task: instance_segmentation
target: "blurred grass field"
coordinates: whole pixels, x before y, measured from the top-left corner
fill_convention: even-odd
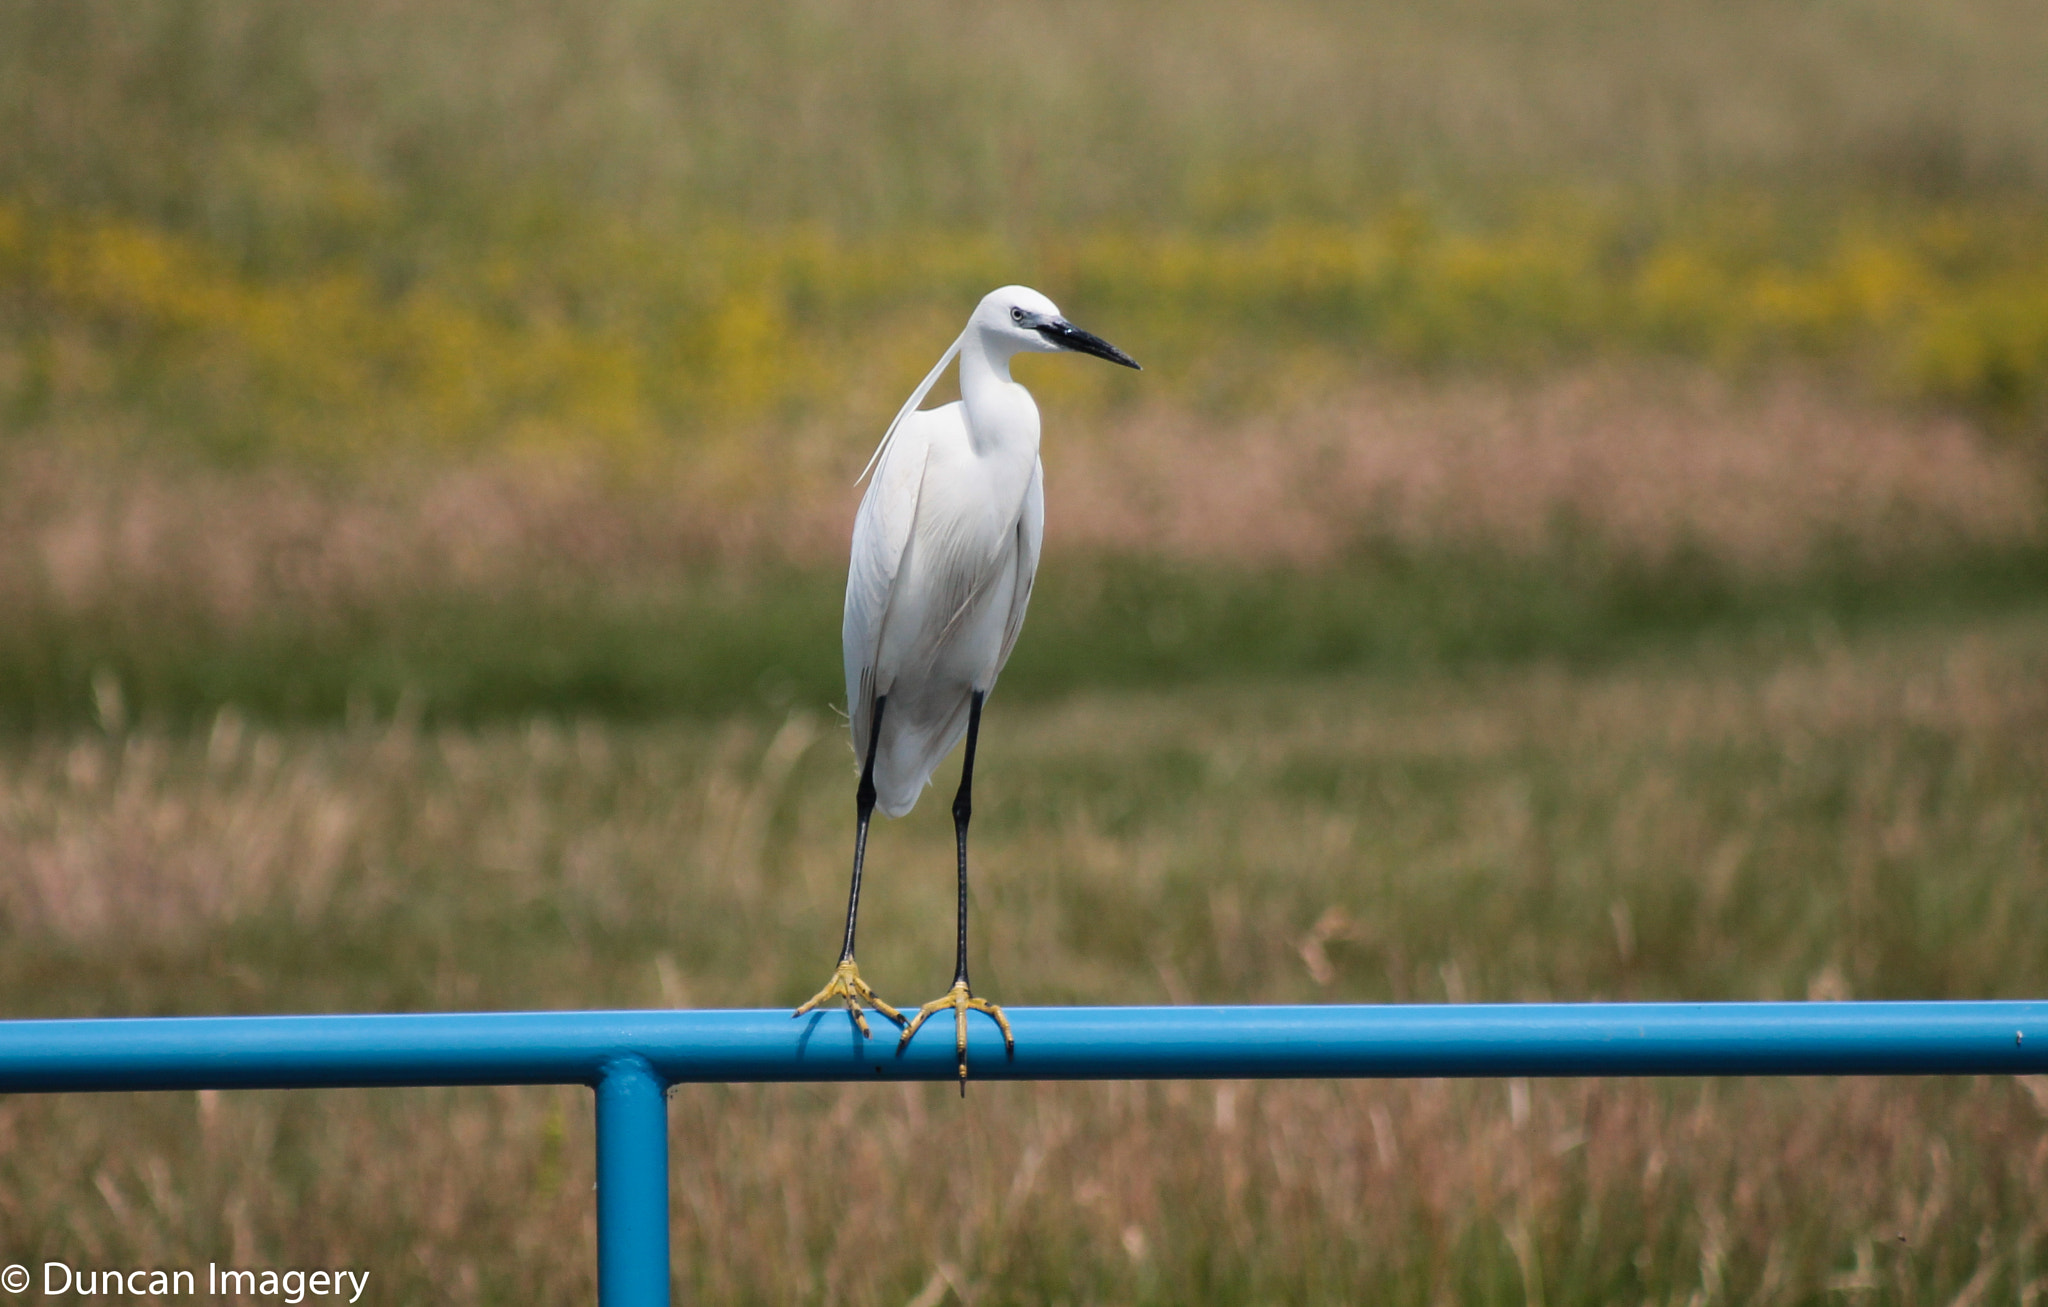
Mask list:
[[[707,6],[538,0],[313,7],[276,0],[0,0],[0,988],[6,1016],[794,1004],[830,965],[852,831],[837,626],[854,476],[893,409],[989,285],[1028,281],[1148,365],[1140,376],[1052,358],[1019,365],[1045,410],[1049,541],[1027,631],[991,705],[977,789],[976,981],[1011,1004],[2039,996],[2048,960],[2048,27],[2024,0],[1690,5],[1474,0],[1438,5]],[[1984,1079],[1013,1086],[684,1089],[672,1103],[675,1273],[684,1300],[864,1303],[1302,1302],[2038,1304],[2048,1280],[2048,1082]],[[0,1253],[80,1265],[354,1265],[386,1302],[585,1302],[595,1294],[588,1094],[570,1089],[18,1098],[0,1102]],[[931,802],[876,831],[862,921],[863,970],[893,1002],[937,992],[951,948],[950,824]]]
[[[1887,398],[1960,406],[2038,441],[2048,392],[2048,136],[2038,75],[2048,50],[2024,2],[1866,0],[1838,11],[1485,0],[1419,16],[1392,5],[1048,9],[1036,16],[814,2],[735,20],[683,5],[439,4],[317,11],[275,0],[9,1],[0,17],[0,389],[17,426],[59,424],[86,412],[142,416],[150,444],[358,465],[402,453],[530,446],[600,448],[631,465],[670,445],[729,447],[749,430],[882,408],[914,380],[971,299],[1009,279],[1047,286],[1153,366],[1146,394],[1245,412],[1344,380],[1369,358],[1425,367],[1532,367],[1611,354],[1704,358],[1735,371],[1802,361]],[[1134,393],[1121,379],[1049,369],[1043,388],[1098,408]]]
[[[1020,242],[942,226],[839,239],[815,232],[704,229],[671,235],[618,230],[602,217],[535,245],[478,243],[393,286],[352,256],[282,270],[238,269],[227,251],[135,223],[0,208],[0,292],[18,326],[0,367],[19,419],[31,425],[52,412],[148,410],[153,441],[176,435],[216,458],[295,457],[349,466],[421,451],[455,454],[507,447],[596,449],[636,467],[680,441],[707,456],[732,456],[732,431],[845,414],[847,398],[908,387],[950,329],[941,315],[1009,278],[1051,283],[1151,363],[1148,392],[1215,411],[1253,411],[1331,387],[1371,356],[1414,366],[1530,367],[1620,354],[1703,358],[1737,372],[1794,362],[1841,373],[1882,397],[1962,406],[2033,440],[2048,409],[2048,255],[2039,238],[2048,207],[1856,204],[1822,219],[1787,211],[1769,195],[1708,196],[1700,208],[1664,215],[1540,196],[1498,224],[1459,226],[1418,201],[1382,202],[1353,224],[1282,222],[1248,233],[1091,231]],[[1077,369],[1044,369],[1040,388],[1074,407],[1101,409],[1130,386]]]
[[[1182,691],[1085,692],[1034,710],[995,700],[978,787],[977,980],[1010,1003],[2038,995],[2047,956],[2048,613],[2038,610],[1901,633],[1736,638],[1586,672],[1547,662],[1468,675],[1352,675]],[[963,1106],[946,1087],[680,1090],[673,1106],[676,1274],[698,1299],[905,1302],[933,1284],[985,1301],[1819,1301],[1854,1292],[1893,1302],[2031,1301],[2043,1272],[2048,1086],[1975,1080],[978,1086]],[[836,723],[806,707],[777,720],[630,726],[547,720],[471,729],[385,721],[273,731],[231,714],[194,733],[51,737],[5,756],[5,985],[17,1014],[795,1003],[829,963],[846,869],[848,762]],[[0,1108],[0,1183],[15,1244],[83,1265],[200,1261],[370,1265],[388,1301],[588,1299],[592,1262],[587,1092],[507,1090],[14,1099]],[[863,970],[895,1000],[941,986],[951,940],[950,830],[941,803],[877,831],[863,921]]]

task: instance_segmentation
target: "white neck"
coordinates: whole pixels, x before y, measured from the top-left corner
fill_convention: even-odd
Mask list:
[[[959,361],[960,386],[970,435],[977,454],[986,456],[1002,448],[1005,452],[1026,452],[1035,457],[1039,438],[1039,419],[1036,406],[1028,391],[1010,376],[1010,362],[1014,352],[1003,341],[990,342],[982,332],[970,329],[963,338]]]

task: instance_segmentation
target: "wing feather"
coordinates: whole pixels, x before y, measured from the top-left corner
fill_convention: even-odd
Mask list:
[[[886,627],[894,585],[912,534],[925,471],[931,419],[924,410],[905,414],[894,426],[886,444],[877,454],[877,465],[857,514],[854,528],[842,628],[843,653],[850,723],[856,756],[864,756],[870,725],[870,710],[878,689],[873,681],[877,656]]]
[[[1039,561],[1044,529],[1044,507],[1042,462],[1035,461],[1017,522],[1016,579],[997,665],[998,672],[1007,663],[1022,628]]]
[[[991,689],[1016,639],[1025,609],[1019,587],[1028,586],[1042,533],[1042,496],[1031,488],[1038,480],[1035,467],[1028,489],[994,543],[946,528],[925,511],[914,529],[904,566],[909,582],[892,603],[877,663],[892,683],[876,687],[889,698],[875,770],[878,804],[886,814],[897,817],[911,810],[934,769],[964,736],[973,689]],[[926,492],[938,497],[945,480],[936,468],[927,473]]]

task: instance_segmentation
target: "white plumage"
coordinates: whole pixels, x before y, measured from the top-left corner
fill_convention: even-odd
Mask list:
[[[1044,519],[1039,413],[1028,391],[1010,376],[1010,360],[1018,351],[1072,348],[1039,324],[1065,323],[1049,299],[1024,287],[1005,287],[984,298],[948,358],[958,353],[962,400],[927,411],[915,407],[946,365],[946,358],[904,408],[872,460],[873,478],[856,517],[842,633],[851,733],[857,761],[866,755],[874,699],[888,696],[873,769],[878,806],[891,817],[909,812],[940,761],[962,739],[973,693],[992,689],[1021,629],[1039,559]]]
[[[857,761],[868,743],[874,698],[888,696],[874,768],[878,807],[893,818],[909,812],[940,761],[963,738],[972,693],[991,690],[1021,630],[1039,558],[1044,516],[1038,413],[1027,391],[1009,379],[1004,365],[1000,377],[981,378],[975,389],[1002,387],[1005,422],[988,421],[988,404],[973,407],[965,400],[908,415],[883,454],[856,521],[842,632],[852,735]],[[977,352],[962,350],[962,373],[979,369]]]

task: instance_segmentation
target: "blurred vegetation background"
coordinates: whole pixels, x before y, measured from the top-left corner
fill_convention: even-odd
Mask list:
[[[52,4],[14,2],[0,18],[0,285],[7,402],[18,425],[104,406],[213,453],[351,458],[561,441],[627,455],[769,421],[861,421],[849,398],[892,394],[971,298],[1006,279],[1045,284],[1146,349],[1149,396],[1259,407],[1374,358],[1410,365],[1531,365],[1601,353],[1672,354],[1734,367],[1805,358],[1889,396],[1957,403],[2038,434],[2048,353],[2048,260],[2039,241],[2048,169],[2039,77],[2048,43],[2022,0],[1806,7],[1564,6],[1549,0],[1480,0],[1421,15],[1399,5],[1047,9],[962,14],[937,5],[793,4],[739,19],[690,5],[471,4],[317,7],[255,1]],[[1133,391],[1073,368],[1044,384],[1098,404]]]
[[[2017,996],[2041,992],[2048,914],[2048,27],[2032,0],[998,5],[427,0],[318,6],[279,0],[0,0],[0,986],[8,1015],[797,1002],[823,979],[850,841],[837,614],[856,474],[890,415],[990,285],[1025,281],[1147,364],[1141,376],[1056,358],[1019,364],[1045,411],[1049,543],[1028,631],[992,705],[977,826],[977,978],[1011,1003]],[[839,1088],[689,1090],[674,1107],[677,1285],[707,1300],[859,1302],[2036,1302],[2048,1283],[2048,1084],[1980,1081],[980,1087],[967,1102]],[[11,1252],[87,1264],[368,1265],[391,1301],[552,1301],[592,1296],[587,1103],[572,1090],[165,1096],[0,1103],[0,1233]],[[940,983],[950,938],[950,826],[934,803],[877,833],[862,959],[893,1002]]]
[[[853,496],[839,484],[968,305],[992,283],[1034,282],[1151,365],[1141,383],[1079,366],[1030,369],[1053,420],[1055,551],[1062,550],[1063,450],[1121,446],[1141,418],[1156,432],[1318,425],[1317,411],[1380,409],[1386,383],[1519,386],[1548,377],[1707,374],[1736,389],[1713,426],[1744,427],[1740,397],[1791,379],[1852,403],[1969,425],[2006,476],[2039,479],[2048,403],[2048,37],[2019,0],[1714,9],[1481,0],[1419,13],[1399,5],[956,12],[937,5],[797,4],[743,16],[657,3],[310,7],[250,0],[53,4],[0,5],[0,377],[17,559],[0,581],[21,616],[0,640],[0,721],[88,721],[110,676],[134,713],[191,721],[222,706],[332,718],[352,697],[390,710],[409,688],[433,712],[723,710],[756,675],[829,698],[833,660],[779,654],[830,644],[829,566]],[[1609,539],[1619,492],[1548,503],[1549,541],[1499,540],[1380,520],[1376,482],[1335,532],[1375,579],[1368,604],[1328,594],[1225,627],[1185,621],[1174,666],[1244,665],[1241,633],[1282,630],[1275,670],[1344,663],[1399,642],[1432,650],[1604,645],[1614,631],[1586,617],[1664,591],[1652,624],[1729,607],[1728,541],[1644,553]],[[135,577],[137,541],[134,468],[290,478],[304,493],[383,499],[480,467],[505,481],[503,534],[548,537],[548,512],[633,520],[642,549],[552,550],[515,601],[415,559],[366,591],[279,582],[232,613],[184,582],[191,560]],[[1924,527],[1923,477],[1796,510],[1807,547],[1768,580],[1865,591],[1876,497]],[[1157,674],[1163,659],[1090,643],[1122,625],[1058,586],[1041,609],[1071,607],[1078,666]],[[1174,581],[1185,549],[1106,528],[1113,555],[1148,560],[1151,590],[1214,594],[1214,566]],[[702,607],[703,575],[767,563],[811,579],[743,587],[759,617]],[[1493,619],[1493,601],[1443,600],[1443,588],[1521,595],[1572,575],[1549,617]],[[1180,455],[1162,438],[1120,484],[1134,505],[1159,498]],[[1989,545],[1992,590],[2036,537],[2000,505]],[[1984,563],[1983,513],[1950,502],[1936,544]],[[1402,575],[1415,594],[1399,641],[1360,636]],[[1249,527],[1222,553],[1256,570],[1275,551]],[[1308,441],[1248,437],[1244,458],[1293,460]],[[281,568],[273,532],[243,588]],[[159,485],[159,519],[191,495]],[[1257,511],[1282,520],[1293,510],[1275,490]],[[1265,604],[1262,580],[1227,587]]]

